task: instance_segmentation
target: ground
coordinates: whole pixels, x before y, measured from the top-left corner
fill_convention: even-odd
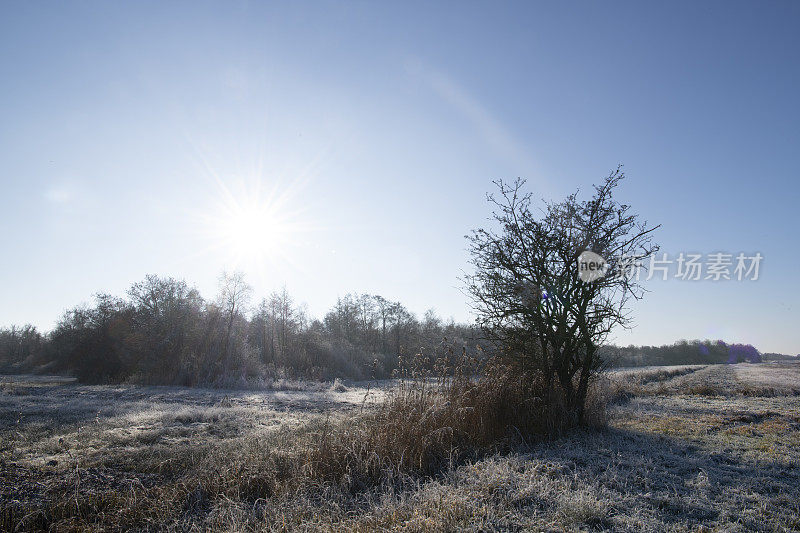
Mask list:
[[[513,453],[498,454],[455,466],[436,478],[403,478],[378,490],[366,490],[356,495],[321,486],[281,491],[282,471],[289,471],[286,458],[303,453],[304,437],[322,430],[333,420],[361,412],[380,400],[388,384],[322,385],[288,384],[280,391],[219,391],[166,387],[82,386],[61,378],[7,376],[0,379],[0,529],[28,529],[253,530],[463,530],[800,531],[800,365],[789,363],[644,368],[611,372],[599,386],[609,403],[607,429],[574,431],[557,439],[527,443]]]

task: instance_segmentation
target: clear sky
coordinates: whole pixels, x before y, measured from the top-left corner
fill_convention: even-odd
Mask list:
[[[379,293],[420,313],[432,306],[444,317],[471,320],[458,277],[467,266],[465,235],[490,214],[484,197],[492,179],[523,176],[538,196],[557,199],[578,188],[586,191],[621,162],[629,177],[618,197],[652,222],[664,224],[658,236],[665,253],[759,252],[764,256],[758,281],[650,281],[648,298],[634,307],[635,329],[617,334],[618,343],[661,344],[684,338],[715,338],[752,343],[764,351],[800,352],[797,204],[800,199],[800,3],[794,2],[551,2],[189,2],[6,2],[0,8],[0,324],[29,322],[49,330],[63,311],[102,290],[119,295],[150,272],[184,278],[212,298],[222,269],[244,269],[258,296],[284,286],[317,317],[348,291]]]

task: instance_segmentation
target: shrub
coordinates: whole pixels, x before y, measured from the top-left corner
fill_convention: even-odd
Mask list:
[[[433,475],[466,460],[560,433],[568,427],[568,411],[556,400],[563,396],[551,390],[551,398],[545,398],[543,381],[518,367],[492,362],[484,370],[480,378],[472,380],[462,367],[451,376],[443,375],[437,378],[422,377],[401,381],[384,402],[373,410],[334,425],[327,424],[317,433],[307,453],[305,467],[310,480],[339,485],[351,491],[359,491],[409,474]],[[604,424],[604,402],[592,391],[587,419],[594,426]]]

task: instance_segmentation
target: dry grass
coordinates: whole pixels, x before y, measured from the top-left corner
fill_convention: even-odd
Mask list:
[[[623,401],[632,397],[654,395],[665,396],[676,395],[723,396],[787,396],[800,395],[800,366],[796,363],[767,363],[758,365],[743,363],[736,365],[695,365],[660,368],[656,367],[615,371],[609,374],[609,383],[606,385],[613,401]]]
[[[463,374],[431,380],[402,381],[392,389],[386,400],[365,414],[326,426],[309,449],[307,466],[310,479],[336,484],[351,490],[365,490],[409,474],[429,476],[450,469],[466,460],[502,450],[507,450],[531,440],[554,435],[564,430],[565,413],[557,403],[540,395],[542,388],[535,379],[518,369],[497,365],[490,365],[479,380],[471,380]],[[595,421],[604,407],[597,402],[593,402],[589,411]]]
[[[493,364],[477,382],[460,373],[451,378],[404,380],[390,389],[383,401],[366,404],[370,391],[365,391],[357,413],[328,415],[307,414],[302,424],[292,424],[292,416],[270,416],[251,405],[235,408],[236,404],[258,401],[258,395],[223,396],[210,405],[150,406],[123,398],[142,390],[129,387],[80,387],[80,394],[96,398],[106,391],[120,395],[105,398],[93,421],[90,414],[96,406],[83,398],[73,403],[70,416],[58,426],[40,423],[36,418],[55,422],[37,408],[37,403],[51,401],[51,397],[20,384],[9,396],[27,395],[28,401],[18,401],[18,420],[8,422],[9,445],[4,447],[11,465],[2,472],[11,480],[2,486],[17,503],[4,508],[2,526],[71,529],[87,525],[124,528],[183,523],[187,512],[207,515],[211,501],[247,502],[274,501],[302,493],[325,494],[328,501],[334,492],[354,504],[361,496],[403,487],[422,478],[453,470],[457,465],[552,432],[563,415],[538,395],[536,382],[521,372]],[[173,403],[183,403],[184,394],[201,400],[221,394],[151,387],[152,396],[174,394]],[[335,382],[325,394],[353,396],[354,390]],[[19,485],[43,489],[17,495]],[[104,409],[114,413],[110,420],[99,418]],[[32,468],[20,467],[19,460],[27,460]],[[272,400],[286,393],[271,393]],[[280,426],[272,429],[278,417]]]
[[[605,431],[570,431],[560,438],[522,442],[507,422],[525,425],[517,416],[496,410],[504,403],[473,382],[430,383],[423,389],[400,390],[377,410],[361,403],[367,389],[349,386],[342,392],[219,392],[153,387],[85,387],[69,384],[15,383],[0,390],[0,529],[88,530],[97,529],[262,531],[267,530],[439,531],[446,530],[793,531],[800,530],[800,463],[800,397],[790,393],[797,384],[787,378],[797,367],[776,371],[769,365],[703,367],[690,371],[675,369],[647,376],[611,376],[605,390],[626,390],[628,400],[612,407]],[[713,396],[698,395],[692,387],[705,383],[715,388]],[[473,435],[475,424],[485,424],[487,439]],[[397,415],[413,411],[407,421]],[[531,417],[534,427],[544,418]]]

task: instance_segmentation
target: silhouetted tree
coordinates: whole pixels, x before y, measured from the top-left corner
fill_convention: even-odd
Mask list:
[[[249,301],[252,290],[250,286],[245,281],[243,273],[239,271],[231,273],[223,273],[220,279],[220,293],[218,299],[220,309],[224,315],[226,320],[226,329],[221,358],[223,369],[223,374],[227,375],[230,370],[230,361],[231,341],[233,330],[234,322],[238,314],[242,312]]]
[[[643,291],[635,277],[619,275],[626,262],[640,262],[658,250],[651,242],[651,233],[656,229],[638,221],[637,216],[629,213],[629,206],[620,204],[613,199],[613,193],[624,176],[618,167],[595,191],[591,199],[581,202],[574,193],[561,202],[546,203],[539,214],[531,207],[531,195],[522,191],[525,181],[518,179],[510,185],[498,180],[499,196],[487,195],[495,209],[493,216],[498,229],[477,229],[469,238],[474,273],[466,278],[467,287],[473,298],[478,323],[504,356],[516,359],[544,380],[547,398],[558,392],[568,410],[578,423],[582,420],[588,384],[603,363],[597,351],[613,327],[626,324],[626,307],[630,298],[641,298]],[[606,259],[611,274],[592,282],[583,281],[579,276],[577,260],[584,250],[594,251]]]

